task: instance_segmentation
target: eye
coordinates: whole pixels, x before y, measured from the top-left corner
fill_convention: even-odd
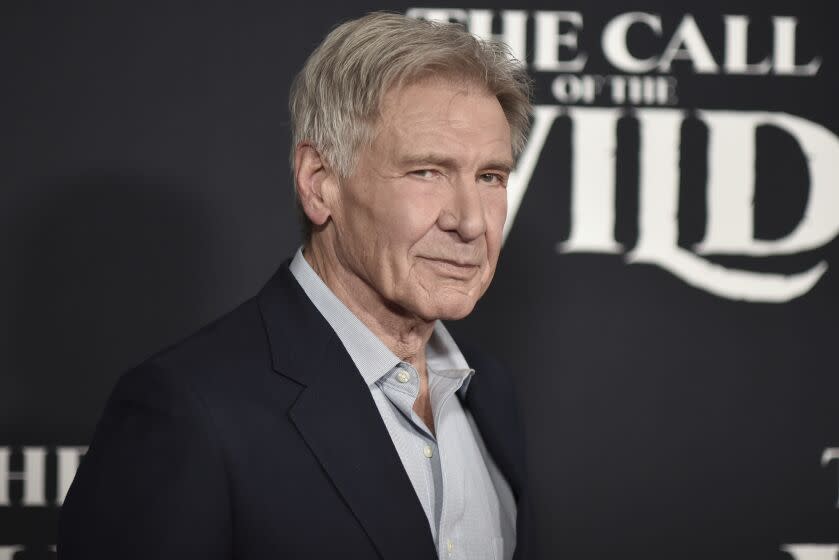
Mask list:
[[[506,177],[498,173],[484,173],[479,176],[479,180],[483,183],[493,185],[506,185]]]
[[[439,171],[432,169],[420,169],[416,170],[410,172],[410,176],[411,175],[418,177],[422,179],[432,179],[436,177],[439,173]]]

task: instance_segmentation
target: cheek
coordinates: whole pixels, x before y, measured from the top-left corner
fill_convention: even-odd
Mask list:
[[[365,176],[349,184],[340,185],[342,189],[339,211],[335,217],[336,225],[340,237],[344,243],[362,239],[369,239],[371,235],[375,234],[376,224],[376,207],[372,191],[365,186],[370,183]]]
[[[386,242],[402,251],[406,251],[425,236],[433,227],[436,222],[440,209],[440,197],[430,192],[412,191],[406,188],[401,190],[396,196],[390,196],[380,201],[378,208],[379,220],[383,225],[381,233],[386,237]]]
[[[506,189],[499,189],[488,194],[485,200],[485,209],[487,233],[487,242],[490,255],[495,254],[496,257],[501,247],[503,231],[507,213],[507,193]]]

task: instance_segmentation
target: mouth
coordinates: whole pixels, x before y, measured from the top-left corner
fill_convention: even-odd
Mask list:
[[[457,279],[465,280],[471,278],[480,268],[479,264],[466,261],[460,261],[442,258],[420,257],[420,258],[442,275]]]

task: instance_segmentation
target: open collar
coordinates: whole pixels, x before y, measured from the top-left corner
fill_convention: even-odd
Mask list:
[[[343,345],[365,382],[370,386],[383,380],[401,361],[332,291],[315,271],[304,257],[301,246],[296,252],[289,266],[290,271],[308,298],[331,327]],[[426,359],[428,368],[438,374],[448,377],[466,377],[459,390],[461,396],[465,395],[472,376],[475,372],[469,365],[452,337],[440,320],[434,322],[433,331],[426,349]]]

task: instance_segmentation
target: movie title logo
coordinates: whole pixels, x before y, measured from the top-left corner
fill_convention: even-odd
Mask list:
[[[431,20],[458,22],[480,37],[502,39],[535,76],[550,78],[550,92],[537,92],[537,99],[547,95],[557,103],[536,104],[529,141],[508,184],[508,215],[504,238],[511,230],[537,164],[550,149],[549,136],[559,120],[569,121],[571,132],[571,235],[557,243],[558,254],[591,253],[621,255],[628,264],[657,265],[692,286],[722,298],[755,302],[783,303],[808,293],[827,272],[828,262],[816,260],[802,270],[773,272],[760,265],[757,270],[730,264],[728,257],[762,260],[820,250],[839,234],[839,136],[817,122],[785,110],[703,108],[679,105],[684,92],[676,76],[752,77],[764,91],[776,80],[796,79],[803,89],[820,73],[823,58],[817,53],[799,53],[800,22],[793,16],[720,15],[712,22],[686,14],[669,23],[658,13],[635,11],[616,14],[598,27],[587,26],[584,12],[421,8],[409,8],[408,15]],[[806,197],[806,206],[795,227],[780,238],[764,239],[755,234],[755,215],[765,210],[754,204],[756,187],[757,133],[760,128],[773,129],[791,138],[804,156],[796,186]],[[630,248],[615,239],[618,137],[618,120],[633,119],[638,129],[638,238]],[[690,247],[679,244],[679,210],[682,157],[707,162],[704,239]],[[708,131],[703,153],[684,151],[683,125],[690,116]],[[614,69],[614,73],[588,73],[594,58]],[[702,31],[712,24],[722,30],[722,34]],[[769,42],[751,39],[759,31]],[[781,160],[790,154],[776,153],[771,159]],[[596,52],[582,46],[598,44]],[[582,41],[588,34],[598,40]]]

